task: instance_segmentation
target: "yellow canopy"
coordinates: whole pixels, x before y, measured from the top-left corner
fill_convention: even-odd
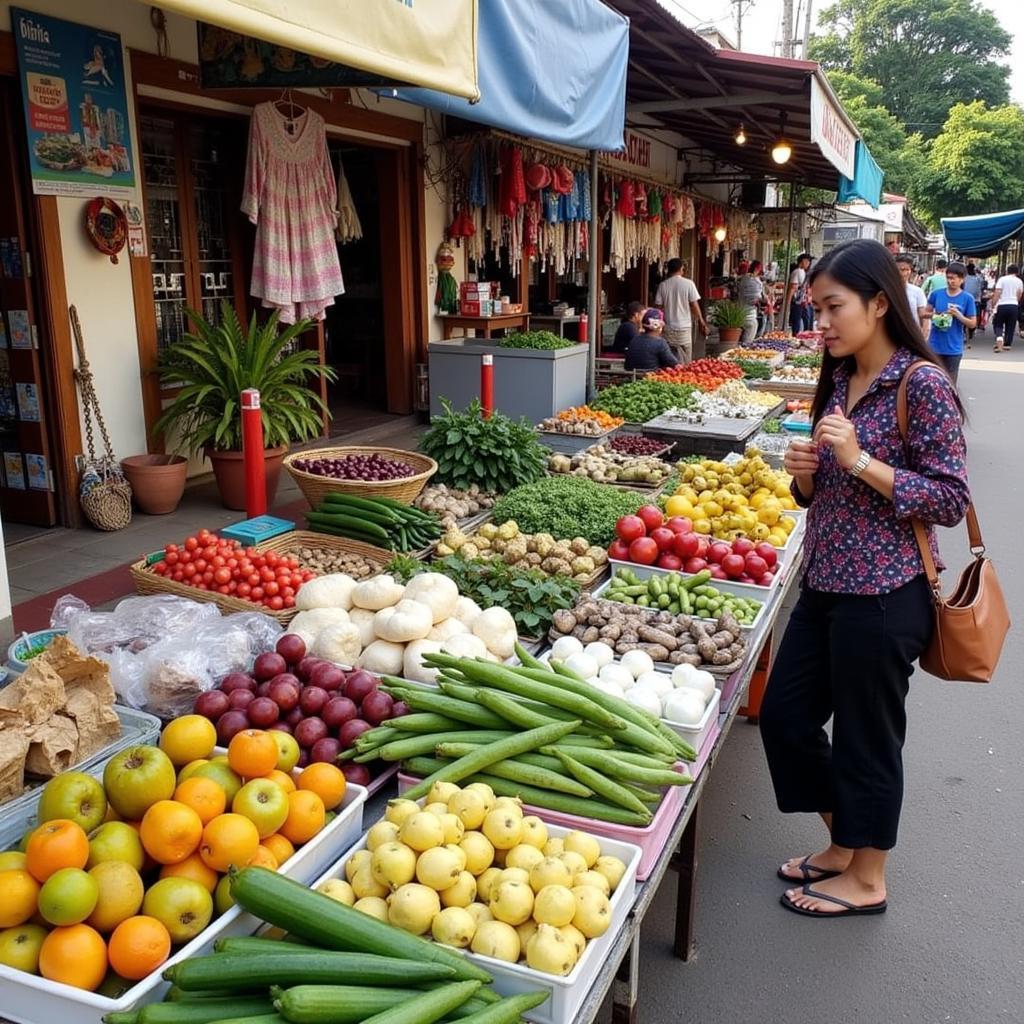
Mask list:
[[[365,0],[162,0],[161,6],[194,19],[382,76],[387,80],[426,87],[471,100],[480,99],[477,78],[477,0]]]

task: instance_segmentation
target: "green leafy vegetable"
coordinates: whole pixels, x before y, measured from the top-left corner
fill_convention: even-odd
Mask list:
[[[822,358],[820,354],[806,354],[802,355],[795,355],[788,358],[788,364],[796,367],[811,368],[819,368],[822,364]]]
[[[504,493],[521,484],[537,480],[545,471],[548,452],[540,443],[533,427],[524,417],[517,421],[495,410],[489,419],[484,419],[480,402],[476,399],[462,412],[453,411],[450,401],[441,399],[445,414],[433,419],[430,428],[420,441],[420,450],[438,462],[438,471],[433,481],[462,489],[477,485],[481,490],[494,493]]]
[[[766,361],[762,360],[734,359],[733,361],[743,370],[745,378],[754,379],[770,379],[772,375],[772,370]]]
[[[572,347],[578,343],[560,337],[552,332],[544,330],[520,332],[507,335],[497,342],[502,347],[541,350],[555,350]]]
[[[646,380],[641,380],[606,388],[590,404],[591,408],[603,411],[633,423],[643,423],[660,415],[670,408],[693,408],[696,389],[692,385]]]
[[[523,533],[549,533],[555,537],[584,537],[592,544],[605,546],[613,539],[615,523],[621,516],[634,513],[639,507],[650,502],[652,496],[593,482],[585,477],[557,476],[519,487],[508,493],[495,504],[493,515],[495,523],[514,519]]]

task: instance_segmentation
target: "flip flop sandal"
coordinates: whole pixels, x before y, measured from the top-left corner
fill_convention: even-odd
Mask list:
[[[846,909],[836,912],[821,911],[797,906],[784,892],[780,897],[780,902],[787,910],[801,915],[819,918],[874,915],[884,913],[887,908],[887,901],[883,900],[878,903],[861,906],[856,905],[840,898],[816,891],[811,886],[809,882],[802,886],[802,891],[806,895],[841,906]]]
[[[820,868],[810,863],[811,855],[807,855],[795,868],[801,872],[801,877],[794,877],[786,874],[781,867],[777,870],[777,876],[784,881],[808,884],[836,877],[843,872]],[[812,878],[811,871],[818,873]]]

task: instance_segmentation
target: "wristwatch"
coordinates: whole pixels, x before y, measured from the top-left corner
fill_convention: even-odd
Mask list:
[[[867,452],[862,450],[857,460],[854,464],[848,471],[851,476],[859,478],[872,460],[872,456]]]

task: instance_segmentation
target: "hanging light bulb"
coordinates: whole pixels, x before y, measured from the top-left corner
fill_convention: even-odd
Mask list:
[[[778,165],[783,165],[789,162],[792,155],[792,146],[785,136],[786,113],[782,112],[780,116],[780,132],[779,137],[772,146],[771,155],[774,162]]]
[[[742,122],[739,126],[734,138],[735,143],[740,146],[745,145],[747,139]]]
[[[721,243],[725,241],[727,234],[726,226],[722,225],[715,228],[713,236],[716,242]]]

